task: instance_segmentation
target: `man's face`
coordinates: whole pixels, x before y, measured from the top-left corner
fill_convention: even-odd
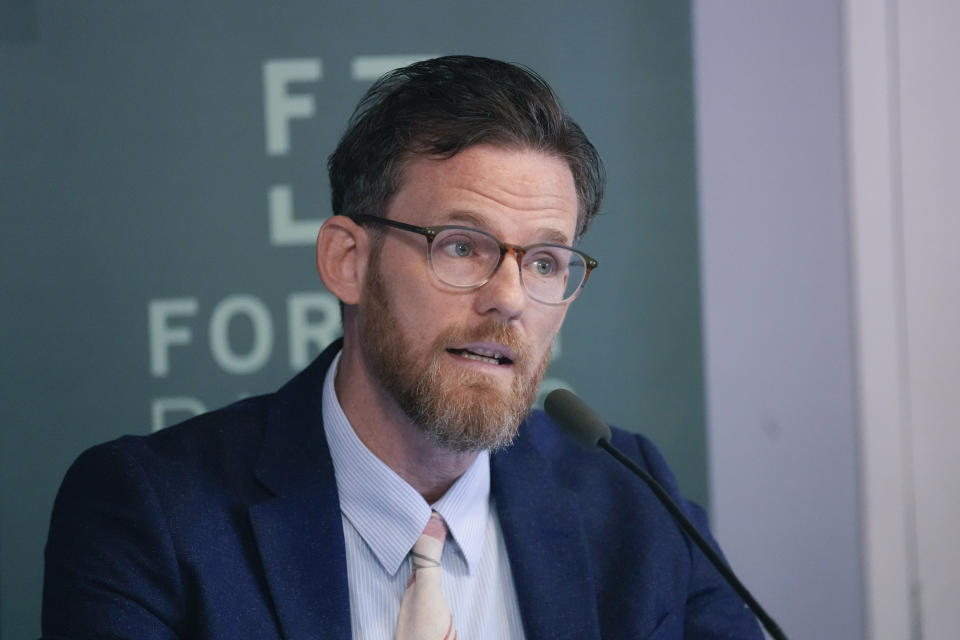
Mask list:
[[[412,421],[439,446],[456,451],[494,449],[509,443],[532,404],[550,358],[550,346],[565,317],[566,305],[546,305],[529,298],[523,288],[515,258],[508,254],[499,269],[483,287],[463,291],[442,283],[432,272],[427,257],[427,241],[422,235],[386,228],[379,252],[371,258],[359,312],[360,337],[366,366]],[[511,244],[526,245],[539,242],[573,243],[578,203],[571,173],[565,161],[534,151],[519,151],[478,144],[446,160],[414,158],[406,166],[402,186],[390,204],[386,217],[420,226],[452,224],[479,228]]]

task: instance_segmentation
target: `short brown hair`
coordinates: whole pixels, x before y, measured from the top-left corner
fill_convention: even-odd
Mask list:
[[[466,56],[448,56],[420,62],[392,71],[375,82],[359,103],[348,124],[348,128],[328,162],[333,214],[352,216],[360,214],[384,215],[391,198],[398,191],[406,160],[413,155],[428,155],[448,158],[473,145],[484,143],[543,152],[565,160],[571,170],[578,197],[577,237],[581,237],[600,207],[605,183],[604,167],[594,146],[560,104],[556,94],[540,76],[526,67],[485,58]]]

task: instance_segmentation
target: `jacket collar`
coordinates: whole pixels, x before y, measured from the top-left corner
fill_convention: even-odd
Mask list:
[[[513,445],[491,457],[491,488],[500,519],[526,636],[530,640],[562,639],[579,640],[600,637],[594,576],[587,559],[589,555],[580,517],[582,508],[575,492],[563,486],[536,444],[537,436],[551,427],[541,413],[535,413],[520,428],[520,435]]]
[[[341,515],[333,467],[323,429],[321,400],[324,375],[343,342],[338,340],[326,349],[314,362],[277,392],[272,398],[263,446],[254,471],[256,479],[275,496],[252,506],[249,511],[254,534],[284,637],[299,638],[323,637],[349,639],[351,632],[348,589]]]

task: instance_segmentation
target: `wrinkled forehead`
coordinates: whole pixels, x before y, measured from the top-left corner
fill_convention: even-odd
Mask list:
[[[394,196],[409,184],[408,168],[411,164],[426,160],[440,162],[453,159],[478,148],[494,149],[509,153],[519,153],[548,158],[561,162],[565,166],[576,201],[576,223],[574,235],[570,240],[571,244],[580,239],[587,211],[587,204],[576,180],[573,161],[558,153],[511,140],[494,140],[474,143],[453,153],[440,153],[424,150],[422,143],[412,144],[411,149],[399,156],[392,172],[396,176],[391,196],[387,203],[385,215]]]
[[[388,207],[389,216],[423,226],[445,224],[462,224],[475,227],[497,235],[504,233],[514,235],[513,244],[525,241],[516,235],[529,235],[532,229],[541,229],[546,237],[536,238],[537,242],[572,244],[577,226],[579,202],[571,171],[565,161],[553,155],[524,149],[520,150],[483,145],[475,145],[453,156],[445,157],[435,155],[413,157],[407,162],[400,187],[394,195]]]

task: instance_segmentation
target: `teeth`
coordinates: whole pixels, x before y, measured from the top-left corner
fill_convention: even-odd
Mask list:
[[[471,349],[470,351],[473,353],[492,358],[499,359],[503,357],[501,353],[490,350],[484,349]]]
[[[493,357],[489,357],[470,352],[464,351],[460,355],[465,358],[482,362],[493,364],[499,364],[498,360]]]

